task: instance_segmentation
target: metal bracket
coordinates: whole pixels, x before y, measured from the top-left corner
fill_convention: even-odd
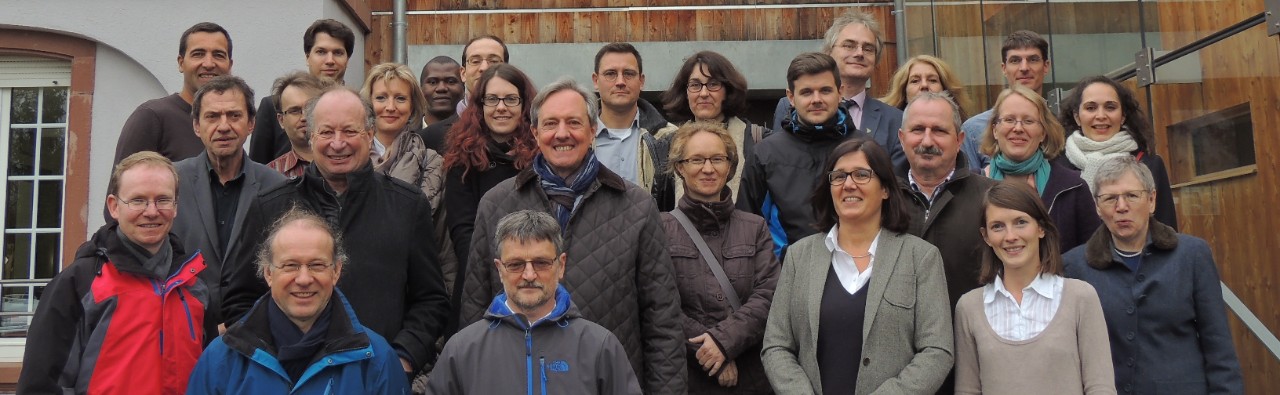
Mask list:
[[[1145,87],[1156,83],[1154,65],[1154,48],[1146,47],[1138,51],[1135,55],[1135,70],[1138,78],[1137,83],[1137,87]],[[1269,0],[1272,1],[1280,1],[1280,0]]]
[[[1280,33],[1280,0],[1265,0],[1265,6],[1264,10],[1265,18],[1265,22],[1267,26],[1268,36],[1274,36]]]

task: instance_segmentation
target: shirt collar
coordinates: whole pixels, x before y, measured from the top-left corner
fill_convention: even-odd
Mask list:
[[[234,181],[243,177],[245,173],[244,171],[245,167],[245,161],[249,160],[248,155],[243,155],[242,160],[240,168],[236,174],[236,176],[228,181]],[[207,157],[205,163],[206,167],[206,171],[210,174],[212,178],[216,180],[218,179],[218,175],[216,171],[212,165],[212,159]]]
[[[1061,277],[1053,274],[1047,274],[1043,273],[1036,276],[1033,280],[1024,290],[1030,289],[1037,294],[1047,299],[1054,299],[1054,289],[1057,283],[1061,281]],[[1001,276],[997,276],[990,286],[984,287],[984,304],[992,303],[997,293],[1004,295],[1012,300],[1012,296],[1004,286]]]
[[[928,196],[931,203],[941,191],[946,184],[951,180],[955,173],[955,168],[954,166],[944,179],[934,190],[932,196]],[[908,172],[908,177],[909,183],[913,190],[917,192],[922,192],[915,180],[913,170],[909,169]]]
[[[616,140],[623,140],[631,136],[635,131],[639,129],[639,119],[640,111],[637,111],[632,123],[628,129],[611,129],[605,126],[602,121],[600,124],[600,128],[597,134],[596,138],[607,137]]]
[[[833,226],[824,239],[825,245],[829,252],[833,252],[839,250],[848,254],[848,252],[843,250],[838,243],[838,224]],[[868,252],[874,257],[880,236],[879,231],[868,248]]]
[[[851,97],[846,98],[842,98],[842,102],[849,102],[851,101],[857,104],[859,109],[865,108],[865,104],[867,96],[867,90],[865,89],[861,92]]]

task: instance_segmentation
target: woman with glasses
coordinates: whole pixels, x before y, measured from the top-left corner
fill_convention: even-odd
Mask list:
[[[373,67],[369,72],[361,91],[362,95],[372,103],[375,117],[375,137],[370,159],[375,171],[401,180],[420,188],[437,212],[441,202],[443,158],[436,152],[427,148],[420,135],[413,130],[426,111],[426,102],[416,78],[407,66],[391,63],[384,63]]]
[[[1060,245],[1064,251],[1084,243],[1099,225],[1090,191],[1078,172],[1053,159],[1062,153],[1064,130],[1049,109],[1045,100],[1038,94],[1028,88],[1016,85],[1001,92],[995,103],[990,123],[983,134],[980,147],[982,153],[992,158],[985,173],[994,180],[1008,179],[1024,182],[1035,189],[1048,208],[1050,216],[1059,231]]]
[[[694,121],[711,121],[723,124],[737,146],[736,152],[737,158],[746,158],[751,154],[756,143],[772,132],[760,125],[751,124],[742,116],[747,110],[747,81],[728,59],[714,51],[701,51],[686,59],[669,89],[662,93],[663,106],[673,124]],[[733,196],[737,196],[741,168],[736,168],[729,178],[728,186]],[[676,131],[675,126],[661,129],[657,134],[658,138],[668,138]],[[676,187],[677,201],[685,191],[678,181]]]
[[[445,204],[448,215],[446,220],[460,266],[458,274],[446,273],[447,288],[452,292],[460,289],[470,248],[479,201],[488,190],[522,170],[529,167],[538,149],[529,123],[530,103],[536,93],[531,81],[523,72],[509,64],[500,63],[490,66],[480,77],[475,90],[479,93],[467,97],[469,104],[447,134],[444,164],[446,171]]]
[[[778,393],[842,394],[897,393],[924,394],[937,391],[951,370],[953,361],[953,333],[946,282],[938,249],[923,240],[907,234],[909,217],[887,152],[870,139],[854,138],[836,146],[823,168],[827,169],[811,200],[818,228],[827,231],[800,239],[786,253],[766,328],[762,358],[771,384]]]
[[[1082,79],[1061,104],[1061,120],[1069,134],[1066,139],[1064,155],[1057,160],[1071,168],[1080,170],[1086,182],[1091,182],[1098,164],[1110,157],[1124,155],[1134,156],[1150,169],[1158,191],[1156,204],[1155,219],[1177,230],[1178,224],[1169,177],[1162,159],[1151,146],[1153,139],[1151,126],[1141,109],[1133,93],[1126,87],[1105,76],[1093,76]]]
[[[669,159],[669,171],[677,177],[685,192],[672,212],[662,214],[663,226],[668,239],[667,247],[677,274],[685,338],[690,339],[687,349],[689,394],[772,394],[760,357],[761,344],[779,270],[777,258],[772,252],[773,242],[762,217],[736,209],[727,183],[740,163],[735,141],[723,125],[717,122],[696,121],[682,125],[672,138]]]
[[[1003,182],[991,188],[984,197],[981,234],[988,247],[984,248],[979,281],[985,286],[970,291],[960,298],[955,315],[956,394],[1010,394],[1033,393],[1087,394],[1116,394],[1106,327],[1097,293],[1089,284],[1079,280],[1063,278],[1063,266],[1056,228],[1038,194],[1027,184],[1016,182]]]
[[[1098,291],[1108,329],[1116,387],[1128,393],[1244,394],[1241,374],[1226,316],[1221,283],[1211,250],[1204,240],[1177,232],[1172,227],[1152,219],[1159,201],[1157,185],[1149,169],[1131,155],[1119,155],[1098,163],[1092,183],[1097,197],[1097,211],[1104,224],[1085,245],[1070,251],[1064,256],[1066,276],[1086,281]]]

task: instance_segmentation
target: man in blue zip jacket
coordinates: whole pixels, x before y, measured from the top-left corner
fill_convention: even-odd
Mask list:
[[[248,313],[209,346],[196,365],[187,390],[188,394],[273,394],[292,393],[315,394],[409,394],[407,378],[400,368],[399,357],[384,338],[360,324],[352,308],[335,286],[347,263],[340,236],[327,220],[296,206],[280,217],[272,227],[257,257],[257,271],[267,282],[271,291],[260,298]]]
[[[568,292],[559,285],[567,261],[558,222],[544,211],[522,210],[504,216],[498,223],[495,237],[500,256],[493,261],[501,275],[505,292],[496,296],[482,319],[461,330],[446,345],[428,382],[428,394],[512,394],[518,391],[529,394],[641,394],[640,386],[623,347],[610,331],[581,317]]]

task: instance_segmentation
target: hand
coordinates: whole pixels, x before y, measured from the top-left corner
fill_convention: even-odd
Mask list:
[[[716,375],[725,361],[725,357],[723,353],[712,338],[709,333],[705,333],[689,340],[691,343],[700,344],[700,348],[696,352],[696,357],[703,369],[708,372],[709,377]]]
[[[738,373],[735,361],[728,361],[724,366],[718,378],[718,383],[723,387],[732,387],[736,386],[738,379]]]
[[[219,324],[217,327],[218,334],[221,335],[225,334],[227,328],[225,324]]]
[[[407,374],[413,372],[413,369],[409,361],[408,362],[405,358],[401,358],[398,360],[400,360],[402,367],[403,371]]]

